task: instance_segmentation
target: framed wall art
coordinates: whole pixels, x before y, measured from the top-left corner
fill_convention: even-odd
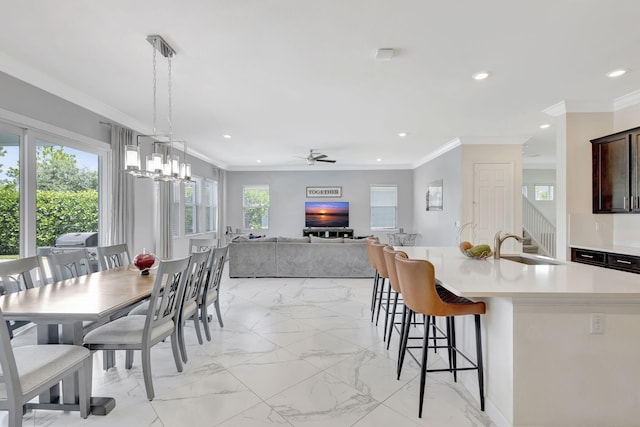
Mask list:
[[[426,211],[443,211],[443,180],[441,179],[439,180],[435,180],[428,184],[428,188],[426,194]]]

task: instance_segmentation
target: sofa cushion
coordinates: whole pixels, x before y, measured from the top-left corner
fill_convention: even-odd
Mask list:
[[[274,237],[264,237],[250,238],[246,236],[238,236],[232,240],[235,243],[243,243],[264,242],[276,242],[278,238]]]
[[[308,237],[277,237],[277,241],[279,242],[296,243],[309,243],[311,239],[307,236]]]
[[[343,243],[345,239],[341,238],[324,238],[313,236],[310,237],[310,242],[313,243]]]

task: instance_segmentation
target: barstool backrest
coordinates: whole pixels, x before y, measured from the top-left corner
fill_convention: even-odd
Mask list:
[[[380,277],[385,278],[389,278],[388,270],[386,264],[383,251],[384,247],[390,246],[386,244],[376,243],[375,242],[370,245],[377,269]]]
[[[372,249],[371,244],[375,243],[379,243],[379,239],[378,238],[374,236],[370,236],[365,239],[367,245],[367,249],[369,260],[371,267],[375,270],[377,270],[377,267],[375,263],[375,257]]]
[[[387,270],[389,274],[389,279],[391,286],[394,291],[398,293],[402,293],[398,280],[397,271],[395,263],[395,255],[400,254],[405,258],[409,258],[405,252],[399,251],[394,250],[392,246],[385,246],[383,249],[383,253]]]
[[[415,312],[435,316],[447,316],[452,314],[445,313],[445,307],[438,294],[435,285],[435,270],[433,264],[428,261],[424,260],[407,259],[398,254],[395,258],[395,265],[399,282],[405,305]]]

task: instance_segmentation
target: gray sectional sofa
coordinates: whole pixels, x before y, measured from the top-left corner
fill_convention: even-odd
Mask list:
[[[293,238],[279,237],[251,239],[236,239],[229,244],[229,274],[231,278],[248,277],[339,277],[348,278],[373,277],[374,272],[369,263],[365,239],[328,239],[311,236],[313,237]]]

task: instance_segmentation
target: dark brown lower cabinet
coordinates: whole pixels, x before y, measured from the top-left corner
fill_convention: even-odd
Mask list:
[[[640,273],[640,256],[636,256],[624,254],[611,253],[604,251],[576,248],[571,248],[571,261],[586,264],[630,272],[635,273]]]

